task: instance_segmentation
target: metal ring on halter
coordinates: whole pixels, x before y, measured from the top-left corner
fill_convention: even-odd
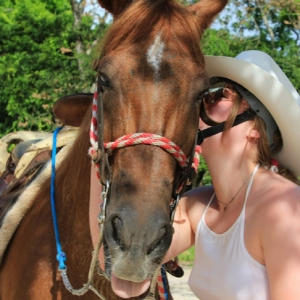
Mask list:
[[[171,210],[170,219],[172,225],[173,223],[175,214],[177,206],[178,206],[179,201],[181,197],[180,194],[177,194],[177,196],[175,200],[174,200],[170,206],[170,212]]]
[[[100,207],[101,210],[98,216],[98,221],[99,225],[102,224],[104,224],[106,216],[106,213],[107,197],[110,185],[109,180],[106,180],[105,186],[104,184],[101,195],[101,197],[103,201]]]

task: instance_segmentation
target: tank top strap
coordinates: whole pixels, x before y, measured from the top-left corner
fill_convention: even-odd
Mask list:
[[[243,211],[245,211],[245,209],[248,198],[252,185],[254,177],[256,173],[260,166],[260,164],[257,164],[254,169],[251,176],[250,180],[247,187],[244,203],[243,207]]]

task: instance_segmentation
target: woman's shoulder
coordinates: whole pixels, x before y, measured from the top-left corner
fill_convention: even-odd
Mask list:
[[[206,186],[195,188],[185,193],[183,199],[181,200],[183,209],[185,210],[189,220],[191,227],[195,233],[195,231],[197,226],[210,200],[214,193],[214,188],[210,185],[211,186]]]
[[[253,196],[254,204],[253,208],[258,221],[259,220],[266,228],[272,228],[272,226],[277,226],[282,220],[285,224],[293,219],[296,214],[299,221],[300,219],[300,186],[299,186],[287,179],[277,174],[266,174],[265,178],[261,178],[260,185],[256,188],[256,192]],[[298,220],[297,222],[299,225],[300,223]]]
[[[206,207],[209,202],[209,201],[214,193],[214,189],[212,185],[207,185],[209,186],[203,186],[192,189],[185,193],[184,194],[181,201],[182,201],[185,206],[187,211],[194,210],[195,207],[199,208],[200,207]]]
[[[212,185],[206,185],[208,186],[203,186],[192,189],[184,193],[183,197],[186,198],[200,201],[201,202],[205,202],[207,199],[207,197],[211,197],[214,192],[214,189]]]
[[[260,181],[260,186],[257,190],[257,193],[260,194],[260,201],[262,206],[268,209],[272,208],[272,207],[276,208],[277,205],[285,205],[290,206],[295,202],[300,204],[299,199],[300,201],[300,186],[285,178],[277,174],[271,174],[266,173],[265,177],[262,177]]]

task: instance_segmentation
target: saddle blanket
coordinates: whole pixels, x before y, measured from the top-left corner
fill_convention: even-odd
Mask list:
[[[51,159],[40,169],[38,176],[26,186],[22,194],[21,194],[16,202],[5,215],[2,225],[0,229],[0,266],[2,261],[4,253],[9,242],[14,233],[21,221],[23,217],[26,213],[32,206],[36,195],[40,189],[40,186],[50,178],[51,174]],[[56,156],[56,168],[60,165],[61,161],[66,157],[75,139],[77,132],[77,128],[74,130],[72,130],[67,133],[68,138],[66,138],[66,131],[62,130],[58,133],[62,136],[57,138],[61,140],[60,141],[64,140],[63,145],[58,140],[58,146],[63,147]],[[52,148],[52,143],[53,142],[49,143],[49,137],[42,143],[44,147],[45,146]],[[32,152],[30,150],[30,157],[32,156]],[[35,146],[36,150],[39,148]],[[25,166],[22,164],[22,168]],[[26,156],[27,153],[23,154]],[[19,170],[20,168],[15,169]]]

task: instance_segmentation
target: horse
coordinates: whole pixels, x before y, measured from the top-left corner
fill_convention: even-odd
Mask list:
[[[208,89],[208,79],[205,70],[204,57],[199,44],[204,31],[211,23],[214,18],[227,4],[227,0],[204,0],[189,6],[184,6],[174,0],[98,0],[99,4],[113,16],[113,22],[99,49],[100,53],[93,66],[98,78],[98,146],[93,157],[95,163],[100,165],[100,181],[106,191],[107,200],[103,233],[103,241],[107,266],[104,276],[95,275],[94,286],[101,296],[95,294],[90,290],[82,295],[80,299],[121,299],[112,289],[110,279],[121,283],[118,289],[130,284],[148,286],[159,268],[172,239],[173,230],[170,214],[170,207],[174,208],[181,195],[180,188],[185,181],[192,158],[197,134],[201,95]],[[42,172],[46,172],[43,178],[39,176],[16,195],[20,198],[33,197],[32,204],[18,226],[5,251],[0,268],[0,300],[75,299],[74,295],[64,286],[56,257],[57,253],[50,202],[51,179],[46,165]],[[92,162],[88,152],[90,148],[90,133],[93,105],[89,100],[86,105],[83,118],[74,123],[80,125],[75,140],[64,152],[57,168],[55,180],[55,197],[57,212],[57,220],[62,248],[67,257],[68,281],[75,288],[81,287],[89,274],[89,264],[92,257],[93,248],[89,227],[90,178]],[[120,138],[143,133],[153,142],[126,145],[109,151],[103,148],[103,143],[114,143]],[[158,144],[162,141],[176,146],[185,156],[185,164],[180,164],[177,156]],[[148,290],[126,298],[143,299],[149,294]]]

